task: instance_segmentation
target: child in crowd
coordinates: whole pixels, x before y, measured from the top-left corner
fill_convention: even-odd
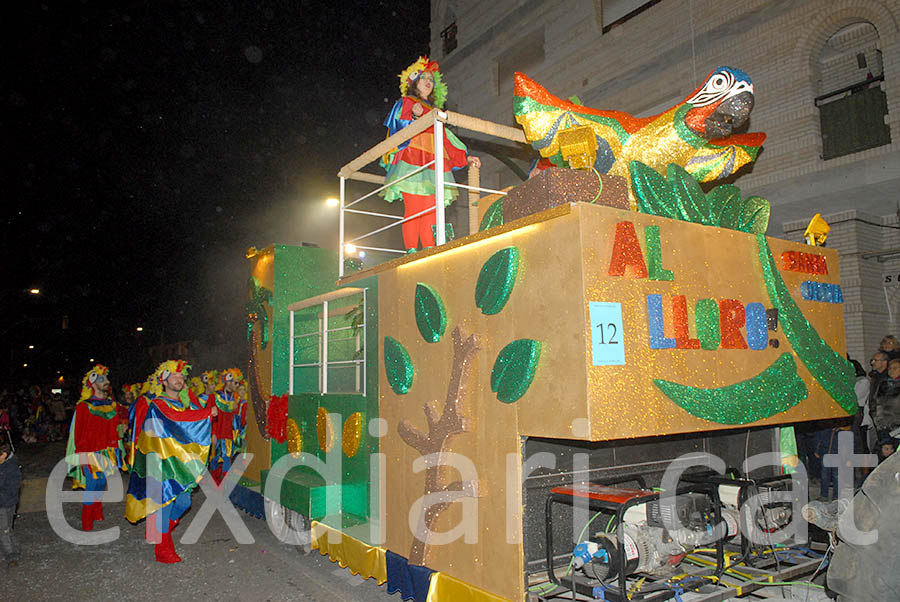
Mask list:
[[[18,542],[13,532],[13,523],[19,498],[19,492],[21,484],[21,472],[10,444],[4,441],[0,441],[0,547],[8,567],[14,567],[18,565],[20,554]]]
[[[878,453],[880,464],[897,451],[898,440],[893,438],[885,438],[880,443]]]

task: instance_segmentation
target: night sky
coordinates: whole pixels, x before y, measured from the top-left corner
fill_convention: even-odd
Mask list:
[[[399,94],[396,74],[429,48],[429,2],[325,1],[250,2],[221,0],[213,2],[116,2],[113,9],[100,2],[7,3],[2,13],[6,31],[2,124],[7,158],[3,163],[3,350],[9,362],[4,381],[44,381],[58,370],[78,376],[88,369],[88,358],[134,371],[134,351],[161,341],[198,340],[207,345],[233,348],[233,362],[243,364],[248,265],[243,253],[248,246],[307,241],[337,247],[337,216],[323,207],[323,200],[338,193],[337,169],[384,138],[383,119]],[[44,291],[37,298],[24,292],[33,286]]]

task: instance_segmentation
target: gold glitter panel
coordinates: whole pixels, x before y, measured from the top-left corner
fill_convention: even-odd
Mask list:
[[[466,501],[477,501],[477,544],[458,540],[425,554],[425,565],[512,600],[523,599],[523,550],[515,536],[522,523],[520,437],[533,436],[596,441],[735,428],[696,416],[667,397],[653,380],[711,390],[733,386],[722,393],[703,394],[718,404],[732,391],[751,391],[755,400],[768,390],[781,390],[772,379],[794,374],[786,383],[796,404],[772,415],[758,407],[706,413],[711,419],[739,421],[765,417],[749,425],[769,425],[840,416],[844,413],[797,359],[782,329],[767,331],[761,349],[758,329],[736,326],[741,306],[745,316],[759,317],[759,309],[771,308],[754,235],[583,203],[552,209],[496,229],[496,234],[481,233],[379,269],[379,357],[383,356],[386,336],[403,342],[417,375],[406,395],[394,393],[383,369],[379,371],[379,416],[387,422],[386,435],[378,440],[384,455],[382,524],[386,525],[385,548],[405,553],[414,546],[408,518],[426,489],[427,470],[413,471],[419,452],[399,435],[431,432],[453,387],[454,350],[449,335],[434,344],[423,339],[416,325],[413,300],[418,282],[439,290],[446,310],[446,331],[479,338],[465,383],[455,383],[466,395],[458,407],[461,430],[446,441],[441,453],[456,453],[466,460],[440,474],[440,483],[468,482],[467,496],[449,505],[436,521],[435,532],[446,532],[459,525],[464,515],[476,515]],[[820,248],[815,251],[826,255],[828,274],[780,272],[794,300],[821,337],[838,353],[844,353],[841,304],[801,300],[800,284],[807,279],[839,284],[836,252]],[[507,404],[491,391],[492,366],[504,346],[522,338],[540,343],[540,357],[532,382],[522,396]],[[484,314],[477,304],[476,286],[481,268],[496,252],[513,247],[518,250],[518,270],[507,303],[495,314]],[[591,302],[617,304],[621,311],[621,327],[613,337],[624,347],[623,362],[595,365]],[[649,295],[659,295],[658,338],[672,346],[652,348],[648,302]],[[769,239],[772,255],[779,259],[785,251],[810,251],[803,245]],[[722,349],[722,336],[738,347],[737,336],[747,344],[746,348]],[[486,557],[509,570],[487,570]],[[616,232],[628,237],[614,254]]]

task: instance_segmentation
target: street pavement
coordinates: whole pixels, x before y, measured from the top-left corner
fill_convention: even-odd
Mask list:
[[[185,544],[178,542],[205,500],[201,491],[195,490],[191,509],[175,530],[175,548],[184,561],[173,565],[155,563],[152,545],[144,542],[144,522],[134,526],[124,518],[124,502],[103,504],[106,520],[97,523],[95,530],[119,527],[119,537],[111,543],[89,546],[70,544],[54,533],[38,495],[56,461],[64,456],[65,444],[58,442],[44,445],[20,446],[17,451],[26,485],[14,531],[22,549],[20,566],[10,568],[0,563],[0,599],[33,602],[57,600],[132,601],[150,602],[183,598],[192,602],[261,601],[358,602],[399,600],[374,582],[353,575],[316,551],[306,556],[296,547],[279,542],[269,530],[266,522],[238,511],[254,540],[253,544],[238,544],[221,515],[215,513],[196,544]],[[80,529],[80,505],[76,503],[63,504],[64,516],[71,527]]]

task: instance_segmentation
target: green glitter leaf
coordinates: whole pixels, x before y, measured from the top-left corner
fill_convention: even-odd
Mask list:
[[[794,301],[776,266],[764,234],[757,234],[758,249],[764,279],[770,299],[774,307],[778,309],[780,323],[795,352],[812,375],[832,398],[849,414],[856,413],[858,406],[854,390],[855,372],[851,364],[828,345],[809,322]]]
[[[503,223],[502,202],[502,198],[493,202],[484,214],[480,224],[479,231],[483,231],[492,227],[502,225]]]
[[[384,361],[386,376],[389,383],[394,392],[399,395],[406,394],[410,389],[412,385],[414,371],[412,362],[407,351],[401,343],[390,336],[386,336],[384,342]]]
[[[514,247],[506,247],[493,254],[483,265],[476,284],[475,295],[476,306],[481,308],[483,314],[490,315],[499,313],[507,302],[514,286],[517,274],[518,260],[518,249]]]
[[[632,184],[639,210],[644,213],[706,225],[727,228],[750,233],[764,233],[769,225],[770,209],[768,201],[758,196],[752,196],[742,200],[739,189],[732,185],[719,186],[704,194],[696,178],[676,164],[668,164],[666,178],[640,161],[632,161],[629,165]]]
[[[426,283],[417,283],[414,300],[416,324],[419,331],[426,342],[435,343],[439,341],[446,329],[446,314],[443,302],[435,289]]]
[[[705,223],[709,215],[709,206],[706,196],[695,179],[683,169],[676,165],[670,163],[667,170],[667,183],[675,194],[679,214],[682,220],[694,223]]]
[[[750,196],[742,202],[741,211],[739,222],[741,227],[735,229],[745,232],[757,234],[765,234],[768,227],[770,216],[770,205],[767,200],[757,196]]]
[[[737,223],[740,217],[741,209],[740,203],[741,199],[741,194],[740,189],[736,186],[728,184],[716,187],[708,193],[711,208],[710,217],[713,223]]]
[[[669,188],[664,177],[653,169],[638,161],[632,161],[629,165],[633,191],[636,196],[639,210],[644,213],[677,219],[682,219],[677,212],[677,201],[674,194]]]
[[[523,396],[533,381],[540,355],[541,342],[529,339],[519,339],[508,344],[499,353],[493,367],[491,375],[491,390],[496,393],[498,400],[504,403],[513,403]]]
[[[761,373],[748,380],[715,389],[703,389],[654,378],[654,384],[675,403],[694,416],[717,423],[733,425],[746,424],[771,417],[792,407],[808,396],[808,389],[797,373],[796,362],[791,354],[785,352]]]

